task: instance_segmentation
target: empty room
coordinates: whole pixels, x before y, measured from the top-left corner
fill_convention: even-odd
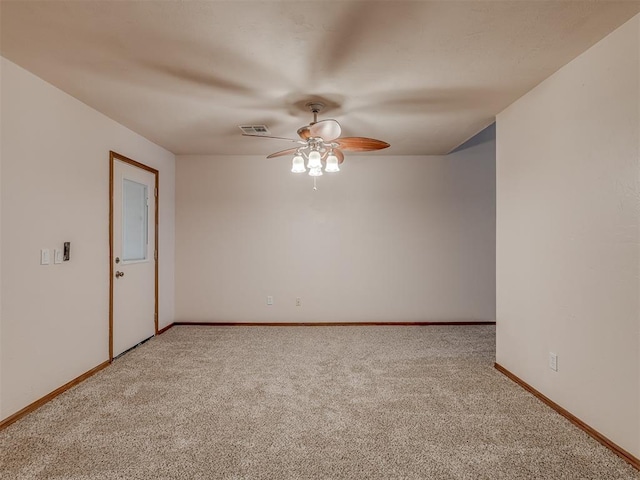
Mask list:
[[[206,1],[0,0],[0,479],[466,479],[640,480],[640,0]]]

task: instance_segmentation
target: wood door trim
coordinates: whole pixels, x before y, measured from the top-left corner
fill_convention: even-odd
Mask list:
[[[113,256],[113,233],[114,227],[113,223],[114,183],[114,166],[116,160],[144,170],[154,174],[155,180],[155,217],[154,252],[155,280],[154,293],[155,297],[154,304],[154,334],[158,335],[159,295],[159,260],[160,256],[159,247],[159,201],[160,197],[159,184],[159,172],[158,170],[131,159],[114,151],[110,151],[109,190],[109,274],[110,278],[109,283],[109,362],[113,362],[113,289],[114,269],[113,265],[114,261]]]
[[[640,471],[640,459],[613,442],[589,425],[553,401],[511,372],[496,362],[493,367],[505,376],[536,397],[548,406],[564,417],[576,426],[631,465]]]

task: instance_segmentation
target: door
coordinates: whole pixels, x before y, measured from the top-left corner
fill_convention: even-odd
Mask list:
[[[112,152],[111,157],[111,271],[110,359],[115,357],[155,334],[157,330],[157,188],[158,171]]]

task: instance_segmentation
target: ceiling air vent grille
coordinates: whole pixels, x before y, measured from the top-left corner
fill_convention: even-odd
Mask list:
[[[238,127],[240,128],[244,134],[253,135],[270,135],[268,128],[264,125],[242,125]]]

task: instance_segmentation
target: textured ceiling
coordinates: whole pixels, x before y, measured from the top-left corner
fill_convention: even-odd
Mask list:
[[[322,99],[331,106],[319,118],[335,118],[343,125],[343,135],[376,137],[392,144],[383,154],[446,154],[494,121],[494,116],[527,91],[640,11],[639,1],[363,1],[154,1],[1,1],[0,6],[2,55],[126,126],[176,154],[264,154],[290,147],[286,142],[242,137],[238,124],[266,124],[273,135],[290,137],[313,118],[303,105],[312,99]]]

